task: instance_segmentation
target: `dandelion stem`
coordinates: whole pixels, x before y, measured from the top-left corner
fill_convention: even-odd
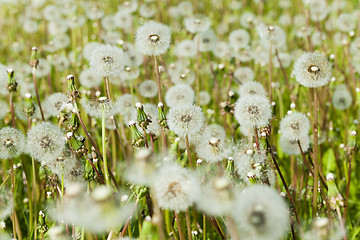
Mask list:
[[[314,103],[314,114],[313,133],[313,150],[314,170],[314,178],[313,195],[312,204],[313,212],[312,216],[315,217],[317,212],[317,203],[318,183],[318,103],[316,91],[317,90],[313,89]]]
[[[105,177],[105,181],[108,187],[109,186],[110,186],[109,176],[107,162],[106,145],[106,137],[105,120],[105,113],[103,110],[102,117],[102,139],[103,157],[104,171]]]
[[[229,216],[226,218],[229,232],[232,240],[240,240],[239,234],[237,230],[236,224],[234,220],[231,216]]]
[[[190,240],[192,239],[191,228],[191,222],[190,215],[188,210],[185,211],[185,216],[187,228],[188,239]]]
[[[10,94],[10,106],[11,110],[12,122],[13,127],[16,128],[15,116],[14,111],[13,96],[13,94]]]
[[[185,240],[184,235],[182,230],[181,225],[180,219],[177,212],[175,210],[174,213],[175,216],[178,229],[180,240]]]
[[[105,84],[107,97],[110,101],[111,100],[110,87],[110,85],[108,77],[109,76],[105,76],[104,81],[105,79]]]
[[[272,44],[270,41],[269,54],[269,64],[268,68],[269,76],[269,94],[270,102],[272,102]]]
[[[161,86],[160,79],[160,75],[158,67],[158,65],[157,60],[155,55],[154,58],[154,68],[157,82],[158,90],[158,96],[159,102],[163,102],[162,99]]]
[[[37,99],[37,101],[40,111],[42,119],[42,121],[46,121],[45,120],[41,104],[39,95],[38,90],[36,79],[36,75],[35,74],[36,70],[35,66],[32,71],[33,81],[36,95]]]
[[[301,226],[299,217],[295,206],[295,202],[290,192],[287,184],[285,180],[278,164],[275,158],[275,156],[272,150],[269,140],[266,138],[267,145],[272,159],[283,184],[286,191],[289,199],[293,208],[294,213],[296,218],[297,223]]]
[[[187,134],[185,138],[186,143],[186,147],[188,158],[189,167],[192,167],[191,155],[189,143],[188,136]]]
[[[346,219],[346,215],[348,206],[348,202],[350,186],[351,176],[351,160],[352,152],[349,153],[348,164],[348,178],[346,194],[345,202],[344,206],[343,215],[343,221],[345,224]]]
[[[306,158],[305,153],[303,151],[299,140],[298,139],[298,144],[303,160],[303,161],[308,168],[311,174],[314,174],[314,172],[312,168],[309,164],[309,163]],[[325,188],[328,189],[326,182],[322,174],[319,172],[320,179]],[[312,165],[313,165],[311,161],[310,161]]]
[[[260,153],[260,144],[259,140],[257,127],[254,127],[254,129],[255,141],[258,153]]]
[[[200,64],[200,60],[199,43],[199,37],[197,37],[196,46],[196,77],[196,103],[199,104],[200,97],[199,93],[200,91],[200,81],[199,74]]]
[[[289,83],[288,77],[282,64],[282,62],[279,56],[278,51],[279,50],[275,49],[275,53],[277,60],[278,60],[281,71],[285,80],[285,82],[286,86],[290,86]]]

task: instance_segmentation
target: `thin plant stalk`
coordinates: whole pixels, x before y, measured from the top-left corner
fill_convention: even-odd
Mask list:
[[[34,86],[36,95],[37,101],[40,111],[42,119],[42,121],[46,121],[45,120],[41,104],[39,95],[38,90],[36,79],[36,74],[35,76],[36,70],[36,69],[34,66],[32,72]]]
[[[270,102],[272,102],[272,44],[270,41],[269,54],[269,64],[268,68],[269,78],[269,94]]]
[[[314,171],[314,177],[313,196],[312,202],[313,214],[313,219],[316,215],[317,209],[317,203],[318,183],[318,103],[316,91],[317,90],[313,89],[314,103],[314,114],[313,133],[313,151]]]
[[[344,206],[343,215],[343,221],[345,224],[347,210],[348,206],[348,201],[350,188],[351,174],[351,160],[352,152],[349,153],[348,166],[349,164],[348,169],[348,178],[346,194]]]
[[[160,75],[158,67],[157,59],[155,55],[154,57],[154,68],[157,82],[158,92],[158,98],[159,102],[163,102],[162,99],[161,85],[160,80]]]
[[[199,37],[197,37],[196,44],[196,76],[196,80],[195,78],[196,84],[196,103],[199,104],[200,98],[199,94],[200,92],[200,80],[199,75],[200,63],[200,59],[199,42]]]
[[[105,76],[104,79],[106,91],[107,97],[110,101],[111,99],[110,88],[109,77],[107,76]]]
[[[10,94],[10,107],[11,111],[12,121],[13,128],[16,128],[15,116],[14,111],[13,94]]]
[[[279,63],[280,68],[283,76],[284,77],[286,86],[290,86],[289,83],[288,77],[286,73],[281,60],[279,56],[278,51],[279,50],[275,49],[275,54],[277,59]]]
[[[185,211],[185,216],[187,228],[188,239],[190,240],[194,239],[192,238],[191,229],[191,222],[190,215],[188,210]]]
[[[182,230],[181,225],[180,219],[178,214],[175,210],[174,213],[178,229],[180,240],[185,240],[184,235]]]
[[[293,209],[296,219],[296,220],[300,227],[301,226],[300,222],[300,218],[299,217],[295,206],[295,202],[289,190],[288,186],[277,162],[275,158],[275,156],[272,150],[270,143],[268,139],[266,139],[267,144],[270,152],[271,157],[279,175],[286,191],[289,199],[293,207]]]
[[[232,240],[240,240],[240,237],[236,226],[237,226],[234,219],[232,218],[234,217],[229,216],[227,217],[226,218],[227,222],[227,226]]]
[[[192,167],[191,155],[189,143],[188,137],[187,134],[185,138],[186,144],[186,148],[188,157],[188,161],[189,167]]]
[[[104,169],[105,181],[108,187],[109,186],[110,186],[109,174],[108,169],[107,162],[106,145],[106,137],[105,120],[105,113],[103,110],[102,117],[102,143],[103,159]]]

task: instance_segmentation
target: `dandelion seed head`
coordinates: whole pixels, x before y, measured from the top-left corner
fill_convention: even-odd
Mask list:
[[[66,94],[62,93],[58,92],[60,93],[54,93],[49,96],[44,100],[43,107],[45,111],[45,113],[49,116],[57,116],[61,113],[60,112],[64,110],[65,106],[68,101],[68,98]]]
[[[229,42],[231,46],[235,49],[244,48],[248,46],[250,40],[250,36],[248,32],[246,30],[242,29],[238,29],[233,31],[232,31],[229,36]]]
[[[135,44],[142,54],[151,56],[155,56],[164,54],[168,49],[170,44],[171,36],[170,28],[164,24],[153,21],[150,21],[139,27],[136,33],[135,40]]]
[[[300,141],[300,144],[303,152],[307,152],[308,148],[309,148],[310,140],[309,136],[304,134],[305,135],[300,135],[298,140],[290,139],[286,136],[283,133],[280,137],[280,139],[279,143],[282,151],[286,154],[295,156],[301,154],[300,149],[298,145],[298,141]]]
[[[204,122],[204,116],[202,111],[200,107],[195,105],[185,104],[184,105],[176,106],[170,109],[167,117],[169,129],[175,132],[179,136],[185,138],[187,135],[189,138],[194,137],[198,134],[203,126]]]
[[[168,89],[165,96],[165,100],[166,104],[170,107],[176,107],[176,106],[192,104],[194,102],[195,98],[195,94],[193,88],[186,84],[176,84]]]
[[[121,71],[123,67],[124,61],[124,54],[122,50],[114,46],[106,45],[101,44],[103,45],[99,45],[93,49],[90,59],[90,66],[100,74],[103,76],[107,76],[120,74]]]
[[[250,126],[259,128],[267,125],[272,115],[271,107],[269,101],[265,96],[257,95],[246,95],[237,100],[234,111],[234,115],[239,124],[249,125]]]
[[[40,161],[47,163],[53,159],[60,157],[65,149],[65,135],[61,129],[55,125],[48,122],[44,122],[32,127],[27,133],[28,137],[26,151],[30,156]]]
[[[304,53],[304,54],[298,58],[294,65],[293,73],[296,79],[299,83],[305,87],[314,88],[320,87],[326,85],[330,81],[331,75],[331,65],[323,55],[316,53],[308,53]]]
[[[350,107],[352,103],[352,96],[348,89],[347,89],[345,85],[338,85],[335,89],[334,94],[333,92],[332,102],[335,108],[340,110],[344,110]]]
[[[284,137],[290,140],[294,140],[296,141],[300,139],[305,135],[308,135],[308,133],[310,129],[310,122],[308,118],[305,114],[297,112],[295,112],[283,118],[280,123],[280,131],[283,133]]]
[[[193,16],[185,18],[184,20],[184,24],[187,30],[192,33],[204,32],[204,31],[208,30],[211,24],[210,19],[204,15],[200,14],[198,14]]]
[[[156,198],[160,207],[164,209],[175,210],[173,211],[180,212],[184,211],[187,209],[194,203],[200,191],[200,188],[198,184],[198,180],[196,178],[192,173],[185,169],[177,165],[172,164],[170,165],[166,165],[161,168],[154,178],[153,183],[154,190]]]
[[[26,144],[26,139],[24,135],[19,130],[9,127],[5,127],[1,129],[0,130],[0,159],[6,159],[13,158],[18,156],[23,152],[24,152]]]
[[[218,40],[218,39],[215,33],[210,29],[209,30],[201,32],[197,34],[194,40],[195,43],[199,42],[199,51],[202,52],[207,52],[212,51],[212,50],[215,46]]]
[[[144,80],[139,86],[139,93],[144,97],[148,98],[152,98],[156,96],[158,92],[157,85],[155,81],[151,80]]]
[[[239,93],[240,97],[242,97],[248,95],[255,95],[266,96],[266,92],[262,84],[259,83],[254,81],[248,81],[244,83],[239,87]]]
[[[287,213],[287,207],[285,202],[275,190],[269,187],[262,185],[254,185],[243,190],[237,197],[237,203],[233,212],[235,220],[239,225],[239,230],[244,238],[245,239],[274,240],[282,238],[288,230],[289,224],[289,217]]]
[[[94,88],[100,86],[103,80],[102,76],[99,72],[92,68],[91,68],[83,70],[80,74],[79,77],[80,84],[84,87],[89,88]]]
[[[234,73],[234,78],[235,76],[236,80],[241,82],[242,84],[246,82],[253,81],[254,79],[254,73],[252,69],[248,67],[240,67],[236,69]]]

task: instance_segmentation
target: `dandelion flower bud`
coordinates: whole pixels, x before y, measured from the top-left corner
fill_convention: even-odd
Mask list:
[[[211,24],[210,19],[204,15],[200,14],[194,16],[185,18],[184,20],[184,24],[187,30],[192,33],[204,32],[204,31],[208,30]]]
[[[271,107],[269,101],[266,97],[259,95],[247,95],[240,98],[235,104],[234,115],[239,124],[249,125],[250,126],[259,128],[264,126],[268,124],[270,119],[272,116]]]
[[[293,140],[297,141],[297,140],[301,139],[304,135],[308,135],[308,134],[310,127],[310,122],[308,118],[305,114],[301,113],[295,112],[283,118],[280,123],[280,130],[283,134],[286,139]]]
[[[331,65],[323,55],[316,53],[312,53],[308,52],[303,54],[295,63],[293,73],[296,79],[299,83],[305,87],[314,88],[320,87],[326,85],[330,81],[331,75]]]
[[[61,156],[65,148],[65,139],[64,134],[60,128],[53,124],[46,122],[37,125],[31,128],[27,134],[28,135],[27,148],[27,153],[32,157],[40,161],[47,163],[52,159],[55,159]]]
[[[338,85],[335,90],[332,98],[332,102],[335,108],[340,110],[344,110],[350,107],[352,103],[352,98],[351,94],[348,90],[345,85]]]
[[[124,61],[124,54],[122,50],[116,47],[108,45],[100,45],[95,48],[94,48],[90,58],[90,66],[100,74],[104,76],[116,75],[120,73],[123,67]]]
[[[29,62],[31,67],[36,68],[38,66],[39,62],[37,55],[37,48],[35,47],[33,47],[31,53],[30,60]]]
[[[193,88],[186,84],[178,84],[169,88],[166,93],[165,98],[166,104],[170,107],[174,107],[186,104],[191,104],[194,102],[195,98],[195,94]]]
[[[184,105],[178,106],[171,108],[167,116],[168,124],[170,130],[175,132],[179,136],[185,138],[186,136],[193,137],[199,133],[204,123],[204,116],[202,111],[200,107],[193,105],[188,104]]]
[[[142,54],[151,56],[155,56],[160,55],[165,53],[169,47],[171,35],[170,28],[164,24],[153,21],[150,21],[139,27],[136,33],[135,40],[135,44]]]
[[[140,84],[139,87],[139,92],[141,96],[148,98],[152,98],[156,96],[157,96],[157,91],[158,91],[156,82],[152,80],[146,80]]]
[[[153,185],[156,198],[160,207],[164,209],[175,210],[173,211],[179,212],[184,211],[192,205],[199,195],[200,189],[197,178],[187,170],[177,165],[164,165],[154,177],[153,181]]]
[[[26,142],[24,134],[23,134],[18,130],[10,127],[7,127],[0,129],[0,159],[6,159],[13,158],[18,156],[25,150]]]

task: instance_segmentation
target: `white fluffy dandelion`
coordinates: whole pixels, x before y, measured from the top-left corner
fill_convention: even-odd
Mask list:
[[[290,114],[283,118],[280,123],[280,129],[282,133],[283,136],[287,139],[296,141],[301,138],[305,135],[309,135],[308,134],[310,127],[310,122],[308,118],[305,114],[297,112]]]
[[[104,114],[105,114],[105,118],[109,118],[110,117],[117,113],[116,109],[114,108],[114,104],[112,101],[105,97],[99,97],[101,98],[87,99],[83,98],[81,99],[81,103],[86,113],[93,117],[101,119],[103,115]]]
[[[105,76],[116,75],[120,73],[123,67],[124,61],[124,54],[122,50],[114,46],[106,45],[102,44],[94,48],[91,55],[90,60],[90,66],[103,76]]]
[[[58,116],[59,114],[64,108],[67,102],[68,102],[68,98],[66,94],[62,93],[58,92],[60,93],[54,93],[49,96],[44,100],[43,107],[46,114],[50,116]]]
[[[47,163],[52,159],[60,157],[65,149],[65,136],[61,129],[55,125],[48,122],[43,122],[31,128],[27,133],[28,137],[26,151],[30,156],[40,161]]]
[[[234,115],[239,124],[247,125],[259,128],[264,126],[268,124],[270,119],[272,116],[271,106],[268,99],[264,96],[256,95],[246,95],[237,100],[234,110]]]
[[[253,70],[249,67],[238,67],[234,72],[234,76],[236,79],[238,81],[242,83],[248,82],[249,81],[253,81],[254,79],[254,74]]]
[[[288,230],[289,226],[289,217],[287,212],[288,210],[285,202],[275,190],[269,187],[262,185],[256,185],[243,190],[239,195],[237,203],[234,208],[233,214],[235,219],[239,225],[239,230],[242,234],[242,239],[249,240],[277,240],[282,238]]]
[[[211,24],[210,19],[204,15],[200,14],[198,14],[193,16],[185,18],[184,20],[184,24],[187,30],[192,33],[204,32],[204,31],[208,30]]]
[[[156,175],[153,180],[153,185],[156,198],[160,207],[164,209],[175,210],[173,211],[179,212],[184,211],[190,207],[195,201],[197,197],[200,192],[200,188],[198,184],[198,180],[196,178],[192,173],[185,169],[177,165],[173,164],[169,164],[162,167]]]
[[[186,136],[193,137],[197,135],[200,131],[204,123],[204,116],[202,111],[200,107],[193,105],[187,104],[189,105],[183,105],[171,108],[167,116],[168,123],[169,129],[175,132],[179,136],[185,138]]]
[[[146,80],[140,84],[139,87],[139,92],[141,96],[148,98],[152,98],[156,96],[158,91],[156,82],[152,80]]]
[[[160,55],[165,53],[169,47],[171,38],[171,32],[169,27],[163,24],[153,21],[149,21],[137,29],[135,40],[135,44],[142,54],[152,56]]]
[[[178,84],[173,86],[168,89],[165,96],[165,100],[166,104],[170,107],[174,107],[186,104],[191,104],[194,102],[195,96],[194,90],[189,85],[185,84]]]
[[[352,98],[351,94],[345,85],[338,85],[335,90],[333,94],[332,101],[334,108],[341,110],[342,110],[346,109],[350,107],[352,103]]]
[[[196,146],[196,152],[198,157],[208,162],[217,162],[221,161],[227,157],[228,155],[228,149],[226,145],[226,140],[225,138],[221,138],[218,136],[214,136],[210,133],[207,132],[200,137],[199,142]]]
[[[250,81],[243,83],[239,88],[239,93],[240,97],[242,97],[248,95],[257,95],[266,96],[266,92],[262,84],[259,83],[254,81]]]
[[[5,127],[0,130],[0,159],[6,159],[13,158],[18,156],[23,152],[24,152],[26,145],[26,139],[24,135],[19,130],[9,127]]]
[[[300,147],[299,149],[298,140],[300,143],[300,145],[303,152],[307,152],[307,151],[309,148],[310,141],[310,137],[308,135],[304,135],[302,136],[297,140],[287,138],[286,135],[282,134],[280,137],[280,141],[279,142],[281,150],[286,154],[291,155],[297,155],[301,154]]]
[[[97,87],[102,83],[103,79],[101,74],[97,71],[92,68],[91,68],[83,70],[80,74],[79,77],[80,84],[84,87],[89,88],[93,88]]]
[[[232,31],[229,36],[229,42],[231,46],[235,49],[244,48],[248,46],[250,40],[250,36],[248,32],[246,30],[242,29],[238,29],[233,31]]]
[[[320,87],[326,85],[330,81],[331,75],[331,65],[323,55],[316,53],[312,53],[308,52],[303,54],[302,56],[298,58],[294,65],[293,73],[296,79],[299,83],[305,87],[314,88]]]

